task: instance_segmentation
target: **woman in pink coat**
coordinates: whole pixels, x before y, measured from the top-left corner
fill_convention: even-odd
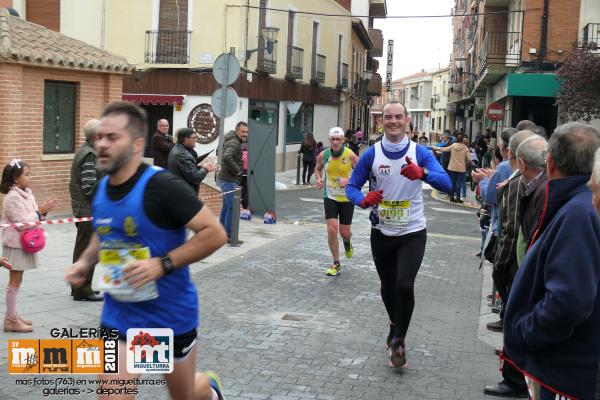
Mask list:
[[[56,205],[56,199],[49,199],[39,209],[30,188],[31,180],[30,167],[20,160],[14,159],[4,168],[0,185],[0,193],[4,193],[2,224],[10,224],[37,221]],[[4,321],[4,332],[32,332],[32,322],[19,316],[16,311],[16,301],[24,271],[37,268],[37,253],[28,253],[23,251],[20,241],[21,232],[29,230],[31,226],[3,228],[2,235],[3,256],[8,263],[2,265],[10,270],[10,274],[6,294],[6,311]]]

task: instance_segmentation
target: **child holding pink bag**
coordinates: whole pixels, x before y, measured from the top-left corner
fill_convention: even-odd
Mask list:
[[[34,226],[24,226],[20,227],[5,227],[2,231],[3,260],[0,264],[9,270],[9,280],[6,292],[6,311],[4,321],[4,332],[32,332],[32,322],[19,316],[16,311],[16,302],[24,271],[36,268],[38,263],[37,256],[38,249],[30,248],[28,243],[23,243],[24,236],[31,241],[32,233]],[[37,204],[30,188],[31,180],[31,171],[29,166],[18,159],[14,159],[4,167],[0,184],[0,193],[4,193],[2,223],[9,224],[38,221],[56,206],[56,199],[49,199],[38,208]],[[28,252],[24,251],[24,245],[27,246]],[[43,236],[43,231],[39,231]],[[25,236],[24,232],[29,232]]]

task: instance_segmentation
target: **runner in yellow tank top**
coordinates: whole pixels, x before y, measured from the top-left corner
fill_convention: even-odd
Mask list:
[[[352,160],[352,156],[356,157],[353,151],[344,146],[339,157],[333,157],[334,150],[328,149],[323,152],[324,175],[323,176],[323,197],[340,202],[348,202],[345,191],[345,186],[340,185],[344,180],[349,178],[353,167]]]
[[[351,226],[354,209],[354,205],[349,201],[345,194],[345,189],[352,170],[359,158],[349,149],[344,146],[344,131],[336,126],[329,131],[330,148],[318,154],[315,170],[315,175],[318,188],[323,190],[325,215],[327,225],[328,243],[333,259],[333,264],[327,269],[327,275],[336,276],[341,270],[339,251],[338,231],[343,240],[346,258],[351,258],[353,254],[353,248],[350,241],[351,235]]]

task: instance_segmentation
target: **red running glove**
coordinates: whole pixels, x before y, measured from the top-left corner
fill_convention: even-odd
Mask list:
[[[363,208],[371,207],[380,203],[383,199],[383,190],[380,190],[376,191],[372,191],[368,192],[359,205],[362,209]]]
[[[411,180],[419,180],[423,179],[424,175],[423,168],[413,163],[410,157],[406,157],[407,164],[401,168],[401,175]]]

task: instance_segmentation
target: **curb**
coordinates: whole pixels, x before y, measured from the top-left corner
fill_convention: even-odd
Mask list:
[[[449,204],[455,205],[460,207],[472,209],[478,209],[479,205],[476,203],[470,202],[466,202],[462,204],[458,203],[453,203],[448,200],[445,198],[443,196],[439,191],[433,188],[432,189],[431,196],[436,200]]]

